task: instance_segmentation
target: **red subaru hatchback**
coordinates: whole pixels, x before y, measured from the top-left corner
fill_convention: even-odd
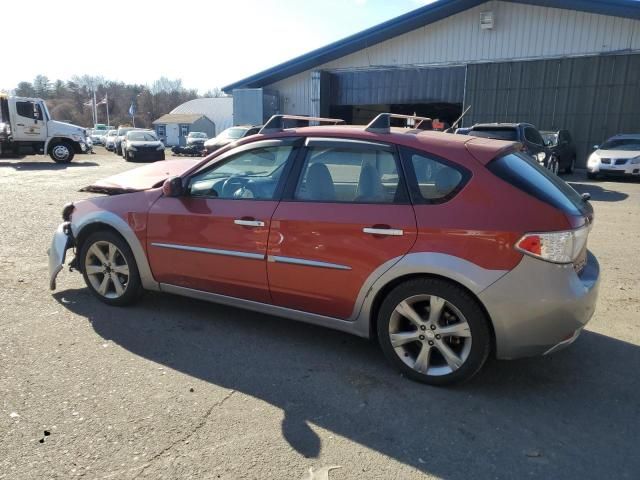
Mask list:
[[[599,265],[586,246],[593,219],[591,204],[560,179],[517,151],[517,144],[415,129],[389,127],[392,114],[382,114],[366,127],[337,125],[282,128],[292,117],[276,116],[257,134],[230,145],[201,161],[179,160],[145,166],[96,183],[84,190],[108,194],[67,205],[49,251],[51,289],[64,263],[66,249],[76,248],[71,266],[81,271],[89,289],[103,302],[117,306],[133,303],[146,288],[255,310],[336,329],[377,340],[389,361],[408,377],[431,384],[445,384],[471,378],[491,354],[504,359],[551,353],[573,342],[594,313],[599,281]],[[325,123],[328,119],[303,119]]]

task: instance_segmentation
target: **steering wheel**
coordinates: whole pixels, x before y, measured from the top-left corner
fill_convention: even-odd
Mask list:
[[[248,179],[244,177],[236,176],[230,176],[223,184],[221,190],[220,197],[225,198],[233,198],[235,192],[237,192],[239,188],[245,189],[248,181]]]

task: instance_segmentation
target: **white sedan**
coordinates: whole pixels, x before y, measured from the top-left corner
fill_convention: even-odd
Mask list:
[[[602,175],[619,176],[635,176],[640,177],[640,134],[615,135],[600,146],[595,146],[596,150],[591,154],[587,162],[587,177],[592,179]]]

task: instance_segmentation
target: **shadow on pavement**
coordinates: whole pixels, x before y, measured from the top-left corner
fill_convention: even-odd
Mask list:
[[[637,368],[640,363],[640,347],[587,331],[571,348],[549,357],[506,362],[491,361],[472,382],[455,388],[435,388],[408,381],[388,366],[375,343],[341,333],[265,315],[168,295],[148,293],[138,306],[124,309],[104,307],[85,289],[56,292],[53,297],[65,308],[88,319],[97,334],[138,355],[191,376],[268,402],[283,411],[282,436],[297,452],[308,457],[318,457],[322,449],[321,439],[308,425],[313,424],[431,475],[447,479],[492,478],[633,478],[640,470],[640,456],[636,455],[640,409],[640,383]],[[354,467],[367,467],[354,458]]]
[[[69,168],[98,166],[100,164],[89,161],[77,162],[73,161],[69,163],[60,164],[52,161],[46,162],[31,162],[15,161],[15,160],[7,162],[0,159],[0,167],[8,168],[6,167],[14,168],[15,170],[34,171],[43,170],[41,171],[50,170],[63,170]]]
[[[609,189],[595,183],[580,183],[569,180],[568,182],[574,189],[580,193],[589,193],[591,196],[591,201],[616,202],[625,200],[629,195],[625,193]]]

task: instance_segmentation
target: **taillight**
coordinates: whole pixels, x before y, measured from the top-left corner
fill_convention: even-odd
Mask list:
[[[566,264],[574,262],[580,255],[586,246],[588,236],[591,226],[586,226],[576,230],[525,234],[515,245],[516,249],[528,255],[550,262],[562,264]]]

